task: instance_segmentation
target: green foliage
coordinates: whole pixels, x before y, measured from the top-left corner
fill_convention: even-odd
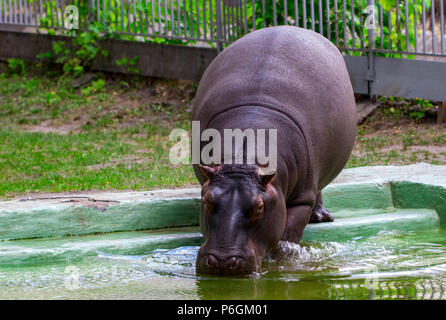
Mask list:
[[[61,100],[60,96],[59,96],[55,93],[57,92],[51,91],[47,93],[46,92],[45,98],[47,105],[50,106],[58,104]]]
[[[19,59],[13,58],[12,59],[8,59],[8,69],[9,73],[13,74],[17,74],[22,75],[26,73],[26,64],[24,60],[23,59]]]
[[[109,38],[127,39],[130,37],[116,34],[116,25],[126,25],[136,27],[135,22],[129,24],[128,15],[121,15],[110,9],[110,5],[113,5],[120,10],[119,6],[120,2],[113,0],[107,0],[108,4],[108,10],[101,10],[101,15],[104,20],[109,22],[101,23],[93,19],[97,12],[92,8],[88,8],[88,1],[79,1],[75,3],[79,8],[80,25],[81,29],[62,30],[60,34],[70,37],[72,41],[59,41],[54,43],[51,51],[39,54],[38,58],[48,62],[62,65],[64,75],[68,75],[74,77],[78,77],[91,70],[92,63],[98,55],[108,56],[108,52],[100,47],[100,41]],[[49,34],[54,34],[52,27],[58,13],[54,0],[46,4],[47,15],[41,18],[41,25],[43,30],[47,30]],[[137,74],[139,71],[136,66],[139,57],[134,57],[130,59],[126,58],[116,61],[118,65],[123,67],[125,71]],[[84,90],[86,92],[93,92],[95,88],[89,87]],[[88,17],[83,20],[82,17]]]
[[[105,31],[103,25],[88,18],[88,22],[82,30],[76,29],[62,30],[60,34],[70,37],[73,41],[59,41],[54,43],[51,51],[39,54],[37,57],[45,61],[62,65],[62,69],[65,76],[69,75],[75,77],[81,76],[86,72],[90,70],[93,60],[100,54],[107,56],[108,53],[100,47],[99,40],[108,36],[103,32]],[[46,31],[50,34],[54,34],[53,26],[55,25],[59,15],[63,14],[57,6],[55,0],[45,2],[44,8],[46,11],[46,16],[41,17],[40,21],[41,29]],[[91,17],[93,10],[88,8],[88,1],[82,0],[78,0],[75,4],[79,9],[79,17]]]
[[[368,39],[369,31],[366,23],[368,15],[366,9],[368,0],[354,0],[352,9],[352,1],[345,1],[345,11],[342,0],[337,2],[337,11],[334,10],[334,3],[330,2],[330,10],[327,11],[326,2],[314,1],[314,19],[312,23],[311,6],[311,1],[307,0],[304,5],[303,1],[298,2],[297,14],[294,0],[265,0],[265,13],[263,13],[263,4],[260,0],[255,2],[255,11],[252,10],[251,2],[248,2],[248,28],[252,29],[254,26],[252,22],[255,14],[255,25],[257,29],[270,26],[288,24],[302,26],[321,33],[340,47],[359,49],[368,47],[369,43]],[[404,51],[408,48],[415,48],[415,25],[414,12],[419,20],[422,10],[422,2],[418,1],[409,3],[406,21],[406,10],[404,1],[399,1],[398,13],[397,15],[396,0],[381,0],[375,2],[375,28],[376,48],[383,51],[378,55],[390,56],[385,51]],[[380,29],[379,5],[383,6],[383,29]],[[425,0],[425,11],[431,7],[431,0]],[[330,29],[327,30],[328,18],[330,22]],[[402,56],[393,53],[393,57]],[[406,22],[408,33],[406,38]],[[336,42],[336,35],[339,36]]]
[[[420,99],[419,98],[408,100],[401,98],[387,97],[389,98],[381,97],[380,99],[385,107],[384,112],[385,115],[393,117],[399,119],[403,117],[407,117],[413,119],[421,119],[426,118],[428,114],[435,106],[430,100]]]
[[[166,6],[160,1],[145,1],[129,2],[118,0],[104,0],[99,13],[94,9],[89,12],[86,0],[78,0],[75,4],[79,6],[80,26],[82,30],[88,30],[93,26],[93,34],[100,34],[115,39],[149,41],[158,43],[191,44],[197,41],[176,39],[171,36],[190,38],[202,37],[203,32],[212,33],[215,38],[217,33],[215,0],[181,1],[172,1]],[[328,12],[326,1],[313,1],[314,15],[311,10],[311,1],[280,0],[246,1],[246,7],[233,5],[238,1],[222,1],[222,31],[225,41],[234,41],[246,32],[243,22],[246,14],[246,27],[250,30],[276,25],[285,24],[303,26],[323,34],[340,47],[359,49],[368,47],[367,10],[367,0],[337,1],[337,11],[334,7],[334,2],[330,2]],[[379,0],[375,5],[376,47],[382,51],[380,55],[389,55],[388,51],[401,51],[415,47],[415,13],[419,21],[422,11],[422,1],[409,2],[407,14],[404,1],[398,1],[398,14],[395,0]],[[41,19],[42,26],[54,26],[56,22],[56,0],[51,0],[45,7],[47,15]],[[383,9],[383,28],[379,30],[379,4]],[[240,28],[236,29],[232,26],[235,18],[240,22]],[[431,7],[431,0],[424,1],[426,11]],[[101,23],[93,24],[98,13]],[[82,54],[93,53],[88,50]],[[331,28],[327,29],[328,20]],[[150,38],[142,35],[151,34]],[[87,41],[89,49],[91,43]]]
[[[123,67],[124,70],[129,73],[133,73],[137,74],[141,71],[136,67],[139,57],[136,57],[129,59],[126,57],[124,57],[124,58],[116,60],[115,62],[117,65],[118,66]]]
[[[92,84],[89,86],[82,89],[81,88],[81,92],[84,96],[88,96],[92,94],[93,93],[98,93],[103,92],[105,85],[105,80],[101,79],[99,79],[95,81],[92,81]]]
[[[416,22],[414,18],[417,17],[418,23],[422,13],[423,7],[421,1],[411,2],[406,13],[406,10],[404,1],[399,1],[398,13],[395,0],[379,0],[383,8],[383,26],[382,30],[377,29],[376,47],[391,51],[404,51],[416,48],[415,47],[415,26]],[[431,6],[431,0],[425,0],[425,10],[427,11]],[[400,57],[403,55],[394,54],[393,57]],[[385,56],[390,56],[390,54],[381,54]],[[412,56],[407,57],[412,59]],[[383,37],[380,36],[382,32]]]
[[[85,32],[74,29],[65,31],[65,35],[72,37],[72,42],[64,41],[53,42],[53,46],[52,51],[44,53],[38,55],[38,58],[61,65],[65,75],[71,75],[75,77],[80,76],[86,71],[90,70],[93,61],[98,54],[107,55],[106,51],[101,49],[99,43],[101,28],[98,28],[98,23],[92,23]]]

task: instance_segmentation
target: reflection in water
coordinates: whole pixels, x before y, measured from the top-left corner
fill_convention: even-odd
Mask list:
[[[307,282],[309,281],[278,281],[274,279],[269,279],[261,278],[259,279],[232,279],[229,281],[223,281],[220,279],[201,279],[197,281],[198,292],[200,299],[328,299],[326,293],[329,289],[329,285],[321,281]]]
[[[68,264],[61,263],[53,265],[15,268],[0,268],[0,298],[87,298],[198,299],[446,299],[446,232],[442,230],[407,232],[384,231],[374,236],[342,242],[308,242],[301,245],[283,242],[264,261],[261,274],[256,274],[246,278],[221,278],[195,275],[195,259],[199,248],[196,243],[184,241],[181,247],[173,249],[157,249],[143,255],[120,255],[103,252],[95,256],[88,256],[76,266],[79,274],[75,275],[66,272]],[[77,280],[78,289],[72,291],[67,285],[67,280]]]
[[[386,281],[378,280],[373,283],[356,283],[352,282],[340,283],[334,283],[329,290],[328,298],[333,299],[343,299],[347,300],[360,299],[440,299],[446,299],[446,294],[443,280],[423,279],[414,280],[410,279],[405,280],[399,279],[401,280],[393,281],[388,280]]]

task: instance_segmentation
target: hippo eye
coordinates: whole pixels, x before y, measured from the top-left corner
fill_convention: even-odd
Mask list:
[[[252,210],[250,219],[251,221],[255,221],[261,217],[263,215],[264,211],[264,203],[261,199],[260,201],[258,201]]]

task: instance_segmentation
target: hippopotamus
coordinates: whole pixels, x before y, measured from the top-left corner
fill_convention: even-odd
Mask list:
[[[307,223],[328,222],[333,221],[333,215],[324,207],[321,191],[340,173],[348,160],[354,145],[356,129],[356,105],[351,83],[342,54],[328,39],[313,31],[291,26],[281,26],[261,29],[250,33],[231,44],[212,61],[201,78],[192,109],[192,121],[200,121],[200,131],[211,128],[221,133],[226,129],[277,129],[277,166],[274,172],[265,172],[259,163],[197,163],[193,165],[195,174],[202,187],[201,195],[200,228],[205,240],[198,252],[195,271],[199,274],[228,275],[246,275],[261,271],[262,260],[281,240],[299,243]]]

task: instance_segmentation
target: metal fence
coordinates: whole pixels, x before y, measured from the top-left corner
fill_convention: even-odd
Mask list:
[[[74,17],[71,5],[78,9],[79,29],[86,29],[90,23],[95,22],[102,27],[102,32],[124,36],[132,36],[139,40],[163,38],[175,42],[203,42],[215,45],[220,49],[251,31],[269,26],[284,25],[292,25],[310,29],[327,37],[342,50],[358,55],[371,50],[378,54],[421,55],[445,56],[445,0],[267,0],[28,0],[0,0],[0,24],[50,28],[58,30],[67,29],[67,22],[72,22]],[[68,24],[69,29],[74,24]]]
[[[70,33],[67,29],[94,29],[106,38],[184,44],[216,47],[218,51],[249,32],[261,28],[278,25],[293,25],[313,30],[328,38],[342,51],[355,93],[366,94],[373,98],[377,95],[429,99],[436,101],[446,101],[446,92],[445,11],[445,0],[0,0],[0,29],[22,28],[29,32],[46,28],[59,34]],[[186,55],[183,62],[173,62],[182,68],[195,58]],[[199,74],[204,66],[194,64],[198,69],[187,72],[188,76]],[[155,72],[147,59],[146,75],[154,76]],[[13,51],[4,52],[7,56],[15,56]],[[4,43],[8,45],[7,35],[3,35]],[[158,72],[155,76],[167,76]],[[439,61],[425,61],[421,60],[443,60]]]

